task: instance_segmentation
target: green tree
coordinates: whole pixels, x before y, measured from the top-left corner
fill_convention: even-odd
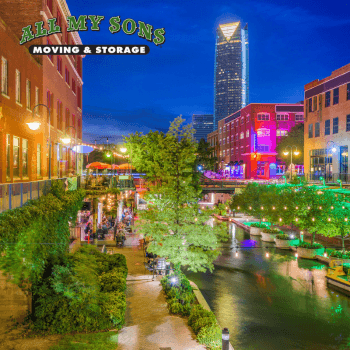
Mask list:
[[[282,153],[287,150],[289,153],[291,149],[287,146],[296,146],[298,151],[301,152],[297,156],[293,154],[293,163],[301,165],[305,163],[303,162],[304,156],[304,123],[299,123],[293,127],[289,132],[288,136],[282,137],[280,142],[277,144],[276,149],[279,158],[285,161],[287,168],[290,164],[290,153],[286,156]]]
[[[207,143],[203,137],[199,142],[198,144],[197,155],[196,166],[201,165],[203,168],[203,170],[214,170],[216,162],[217,162],[217,157],[212,156],[214,149],[208,142]]]
[[[176,266],[184,266],[193,271],[204,271],[213,269],[213,262],[219,254],[218,250],[220,241],[227,238],[226,227],[219,225],[213,227],[207,224],[213,214],[213,210],[200,210],[198,203],[201,193],[198,175],[195,170],[197,145],[193,137],[194,131],[190,125],[183,125],[184,119],[177,118],[172,122],[168,134],[151,133],[145,136],[138,134],[127,137],[128,145],[132,147],[132,151],[136,150],[138,159],[136,167],[141,167],[143,160],[147,160],[147,166],[143,168],[147,173],[147,177],[157,180],[159,185],[153,187],[146,197],[148,201],[148,211],[140,212],[139,231],[150,238],[151,242],[148,249],[159,256],[166,257]],[[157,145],[148,141],[152,138],[156,138]]]

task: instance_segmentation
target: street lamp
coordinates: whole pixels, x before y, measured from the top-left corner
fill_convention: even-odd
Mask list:
[[[290,148],[291,160],[291,180],[292,182],[293,168],[293,153],[294,153],[295,156],[298,156],[300,152],[297,150],[297,146],[294,145],[290,146],[289,145],[285,147],[287,148],[285,149]],[[286,149],[283,153],[286,157],[289,153]],[[293,149],[295,146],[295,151],[293,152]]]
[[[50,132],[51,128],[51,118],[50,109],[47,105],[43,104],[38,104],[36,105],[35,105],[32,111],[33,120],[30,122],[28,122],[26,123],[31,130],[36,130],[40,127],[41,123],[39,121],[35,120],[34,111],[38,106],[44,106],[47,108],[49,116],[49,179],[51,179],[51,136]]]
[[[334,153],[337,151],[336,145],[337,147],[338,145],[333,141],[327,141],[326,148],[326,153],[325,170],[325,176],[327,181],[327,163],[329,164],[328,169],[329,167],[329,178],[330,176],[330,163],[328,157],[328,149],[329,149],[328,145],[332,145],[331,152]]]
[[[69,128],[73,128],[75,130],[75,134],[77,132],[76,128],[73,126],[67,126],[65,130],[65,134],[62,136],[61,141],[65,144],[67,145],[71,143],[72,139],[71,138],[68,134],[67,131]],[[75,168],[76,174],[77,176],[78,174],[78,160],[77,156],[78,152],[76,140],[75,141],[75,148],[76,146],[75,155],[75,163],[76,170]],[[72,147],[71,148],[72,150]]]
[[[132,150],[130,149],[131,154],[130,155],[130,176],[132,176]],[[123,147],[120,148],[120,150],[123,154],[124,153],[127,151],[127,148],[123,146]]]

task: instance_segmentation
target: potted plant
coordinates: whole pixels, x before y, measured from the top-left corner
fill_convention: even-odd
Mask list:
[[[275,239],[278,234],[282,234],[283,233],[280,229],[276,228],[264,228],[261,233],[261,237],[262,241],[267,242],[275,242]]]
[[[325,250],[324,248],[321,244],[315,243],[301,242],[297,247],[297,253],[299,257],[309,259],[316,259],[316,255],[323,255]]]
[[[261,231],[265,229],[268,229],[268,226],[266,224],[258,223],[254,223],[250,225],[250,234],[254,236],[259,236],[261,235]]]
[[[281,234],[276,235],[275,239],[276,247],[282,249],[288,249],[292,246],[297,245],[299,242],[299,240],[294,238],[294,236],[283,233]]]

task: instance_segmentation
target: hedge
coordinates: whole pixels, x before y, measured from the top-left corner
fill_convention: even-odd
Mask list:
[[[67,254],[58,259],[50,259],[45,267],[44,278],[33,287],[33,313],[27,317],[26,322],[29,322],[33,331],[46,334],[61,334],[75,332],[87,332],[107,330],[113,328],[119,329],[123,327],[126,307],[125,291],[127,270],[125,257],[119,254],[109,255],[99,252],[95,246],[83,246],[75,254]]]
[[[171,278],[175,275],[166,276],[162,278],[161,283],[166,296],[170,312],[174,314],[178,314],[182,316],[189,316],[188,321],[189,327],[190,325],[197,337],[198,342],[207,346],[209,350],[217,350],[221,349],[221,330],[218,324],[215,316],[213,312],[205,310],[201,305],[195,304],[196,299],[189,281],[184,274],[177,270],[176,275],[178,278],[178,284],[174,285],[171,281]]]

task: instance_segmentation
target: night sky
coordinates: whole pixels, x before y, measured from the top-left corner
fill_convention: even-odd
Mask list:
[[[232,1],[222,0],[162,1],[66,0],[72,15],[102,15],[106,17],[101,23],[99,32],[88,31],[79,33],[84,44],[99,45],[138,44],[150,46],[150,53],[145,56],[86,56],[83,61],[83,121],[84,141],[93,141],[96,137],[109,136],[112,141],[120,141],[122,135],[137,131],[147,132],[151,130],[167,131],[171,120],[181,114],[190,122],[193,113],[213,113],[214,81],[215,30],[218,24],[236,20],[248,21],[250,53],[250,102],[294,103],[303,100],[303,88],[306,83],[329,76],[333,70],[350,63],[349,35],[350,31],[350,0],[338,1],[264,1],[256,0]],[[160,47],[135,35],[126,35],[121,31],[115,34],[109,32],[109,18],[120,15],[121,21],[130,18],[152,25],[155,29],[165,27],[166,42]]]

